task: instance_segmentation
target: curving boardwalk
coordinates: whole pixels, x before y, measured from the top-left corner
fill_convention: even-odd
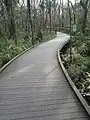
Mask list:
[[[70,87],[70,86],[63,74],[62,71],[59,66],[57,60],[57,55],[56,57],[58,47],[64,43],[68,38],[70,36],[60,33],[57,38],[54,39],[46,43],[42,44],[31,50],[27,52],[16,60],[5,69],[0,75],[0,120],[90,120],[90,119],[79,101]]]

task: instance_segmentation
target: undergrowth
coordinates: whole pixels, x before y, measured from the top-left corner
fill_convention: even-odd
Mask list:
[[[28,48],[32,46],[31,42],[31,38],[24,35],[26,34],[23,32],[18,32],[17,37],[17,45],[15,45],[15,41],[13,39],[9,39],[6,37],[1,37],[0,35],[0,67],[1,67],[17,55],[19,54]],[[54,32],[51,32],[51,34],[46,31],[42,32],[44,33],[40,33],[42,34],[42,39],[41,38],[37,38],[42,40],[39,41],[40,42],[42,42],[47,41],[55,37],[56,36]],[[34,38],[34,43],[35,45],[38,41],[36,38],[36,35]]]
[[[78,35],[74,37],[72,37],[72,62],[70,62],[70,51],[69,47],[66,47],[70,45],[67,45],[65,46],[62,51],[63,55],[62,53],[62,59],[65,66],[71,78],[75,84],[78,89],[81,93],[86,99],[89,97],[89,104],[90,104],[90,99],[89,95],[90,97],[90,36],[85,36],[81,34]]]

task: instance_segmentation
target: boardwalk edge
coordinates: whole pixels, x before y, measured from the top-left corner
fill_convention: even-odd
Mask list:
[[[58,48],[57,58],[60,66],[63,72],[71,87],[78,98],[81,103],[85,109],[89,116],[90,118],[90,107],[82,96],[79,91],[76,87],[74,83],[71,79],[63,64],[60,56],[60,52],[65,45],[69,42],[69,38],[60,48]]]

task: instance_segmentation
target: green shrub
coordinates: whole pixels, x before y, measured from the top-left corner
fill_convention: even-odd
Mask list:
[[[80,91],[81,92],[88,92],[88,89],[87,89],[90,84],[90,77],[88,81],[86,73],[88,73],[86,72],[90,73],[90,38],[85,36],[80,33],[81,34],[77,34],[79,35],[75,37],[75,41],[72,37],[73,41],[72,39],[73,43],[72,41],[72,61],[73,62],[69,63],[70,59],[70,51],[67,44],[67,47],[64,48],[65,51],[64,52],[62,51],[64,53],[63,57],[64,55],[64,64],[67,69],[70,76],[74,82],[76,86]]]
[[[90,55],[90,41],[88,41],[86,45],[87,49],[86,53],[89,57]]]
[[[16,47],[15,43],[16,42],[12,39],[5,38],[5,39],[1,37],[0,40],[0,67],[1,67],[14,57],[28,48],[32,46],[31,40],[30,36],[26,36],[24,31],[22,32],[23,31],[18,31],[17,34],[18,39],[17,42],[18,40],[17,44],[18,43]],[[44,34],[40,33],[38,34],[38,38],[39,36],[41,40],[40,39],[40,43],[42,40],[45,41],[55,37],[55,35],[56,34],[52,33],[51,34],[46,31],[44,32],[42,33]],[[38,41],[35,41],[35,45],[37,42]],[[42,38],[43,36],[43,40]]]
[[[2,65],[6,64],[11,58],[12,57],[8,54],[4,54],[2,57]]]

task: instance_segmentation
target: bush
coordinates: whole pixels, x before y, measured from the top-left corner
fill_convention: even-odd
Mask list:
[[[41,42],[43,38],[42,32],[40,31],[38,31],[37,34],[38,41]]]
[[[70,56],[69,47],[68,45],[63,48],[65,50],[63,51],[62,51],[64,55],[63,55],[64,57],[63,58],[64,64],[70,76],[74,82],[76,86],[79,90],[82,94],[82,92],[84,93],[86,92],[87,94],[88,90],[88,86],[90,86],[90,75],[88,79],[86,72],[87,74],[87,72],[90,73],[90,38],[80,34],[77,34],[79,35],[75,37],[75,41],[73,38],[72,42],[73,40],[72,45],[72,61],[70,64]]]
[[[90,55],[90,41],[88,41],[86,45],[87,46],[87,50],[86,53],[89,57]]]
[[[0,40],[0,67],[1,67],[14,57],[28,48],[31,47],[32,43],[31,42],[31,38],[29,36],[25,36],[25,32],[21,32],[19,30],[17,35],[18,39],[17,42],[18,43],[16,47],[15,43],[16,42],[12,39],[5,38],[5,39],[1,37]],[[55,37],[55,36],[54,32],[53,35],[49,33],[46,31],[44,33],[43,31],[43,35],[40,31],[38,34],[39,39],[40,37],[40,43],[43,39],[43,41],[51,40],[50,39]],[[37,42],[38,41],[35,41],[35,45]]]

